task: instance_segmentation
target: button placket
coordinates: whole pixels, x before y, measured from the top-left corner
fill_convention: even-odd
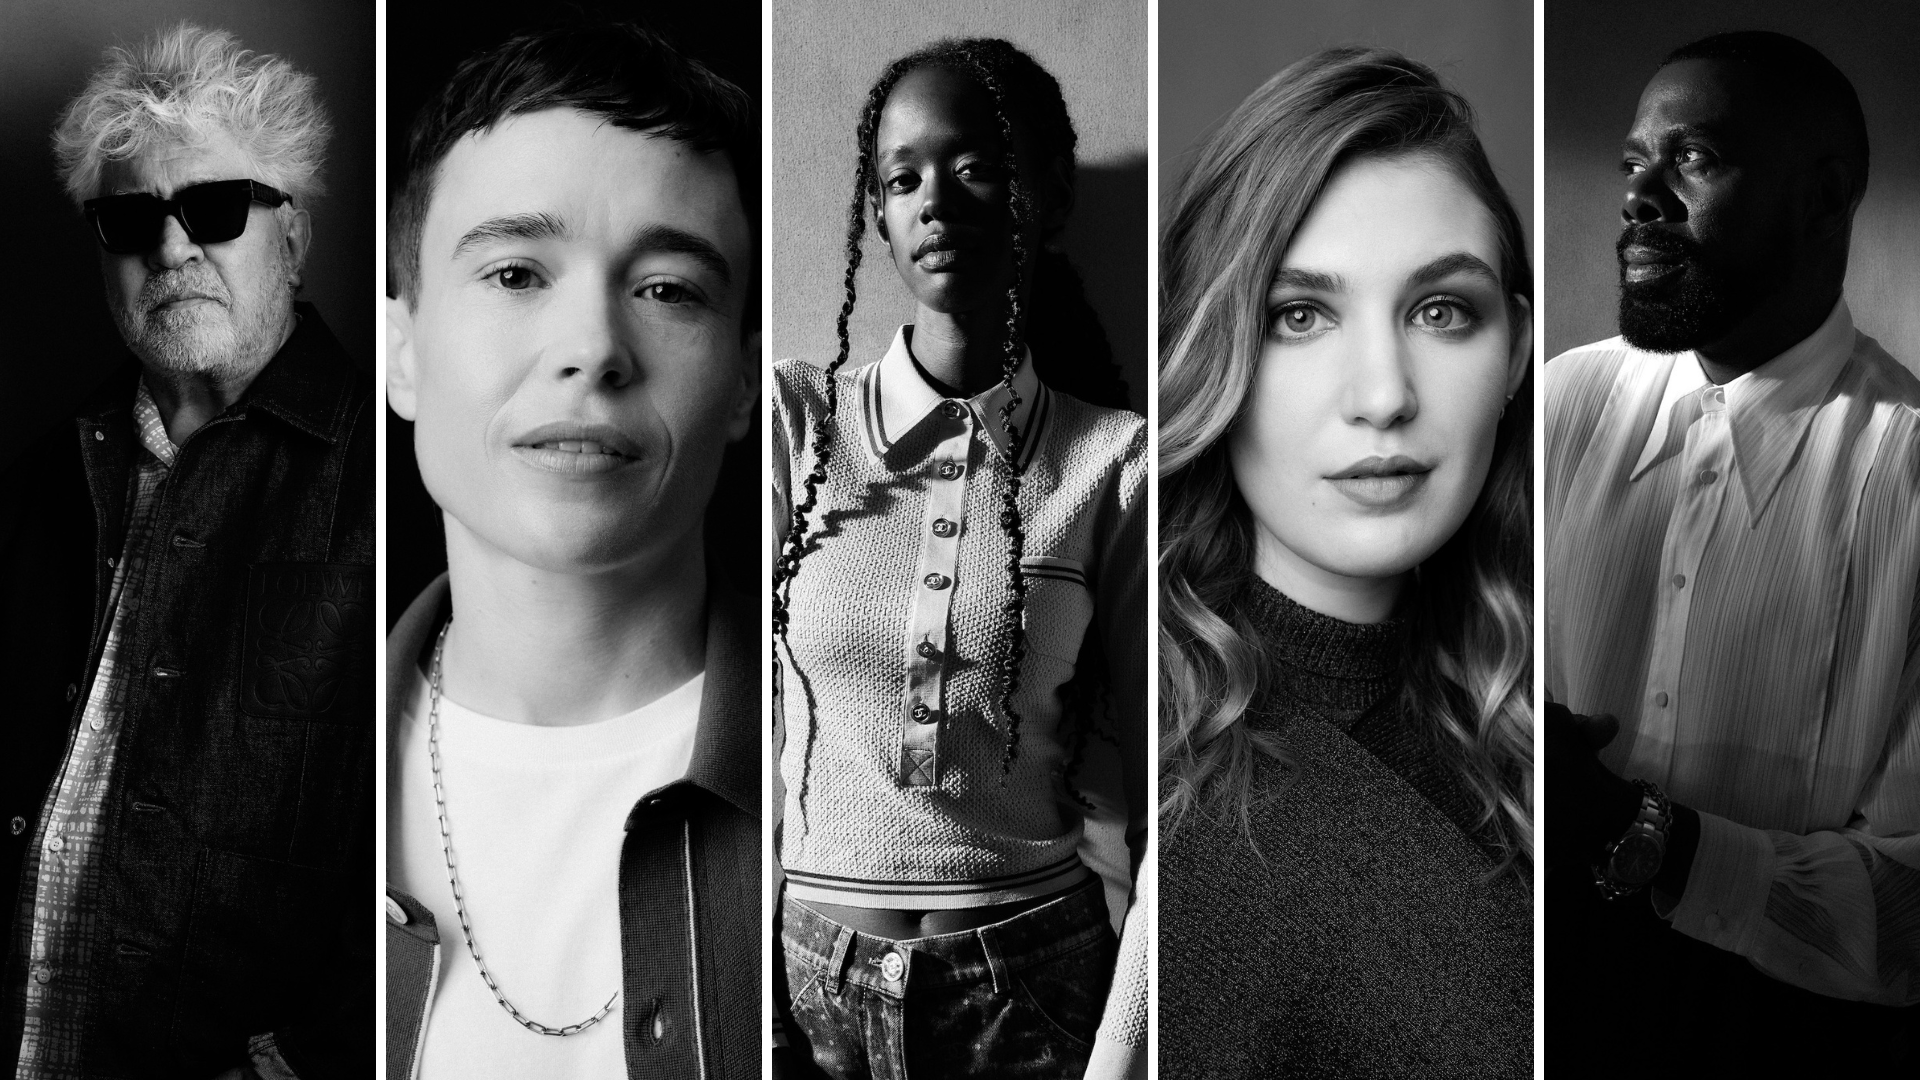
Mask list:
[[[1733,483],[1683,482],[1678,483],[1663,545],[1660,584],[1641,715],[1628,765],[1629,772],[1665,784],[1668,780],[1677,739],[1678,698],[1692,598],[1697,594],[1697,570]],[[1709,386],[1701,390],[1701,414],[1689,428],[1679,464],[1681,478],[1730,477],[1733,463],[1729,418],[1721,388]]]
[[[906,642],[906,676],[900,708],[901,749],[898,781],[904,787],[935,786],[939,779],[938,746],[949,648],[948,629],[958,555],[959,537],[966,509],[966,461],[972,441],[974,426],[971,412],[962,406],[956,410],[941,408],[949,430],[927,460],[927,495],[921,530],[922,545]]]

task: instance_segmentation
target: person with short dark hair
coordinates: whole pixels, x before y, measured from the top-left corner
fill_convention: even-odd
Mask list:
[[[9,925],[0,1010],[0,1073],[26,1080],[99,1076],[286,1079],[360,1076],[373,1053],[373,956],[361,905],[372,882],[374,435],[372,387],[300,292],[308,253],[320,238],[310,216],[332,129],[316,80],[284,56],[248,51],[232,33],[182,23],[106,52],[52,134],[59,175],[76,211],[74,233],[98,251],[108,308],[128,353],[78,409],[0,474],[0,683],[8,690],[0,751],[0,911]]]
[[[466,61],[415,121],[392,231],[388,401],[413,427],[422,479],[445,517],[449,570],[417,598],[389,635],[388,1042],[391,1077],[759,1075],[760,663],[751,605],[722,585],[702,523],[715,491],[723,450],[748,432],[758,396],[752,182],[758,126],[748,97],[658,36],[628,25],[577,25],[519,36]]]
[[[1623,149],[1620,337],[1567,352],[1546,366],[1548,613],[1548,973],[1550,1072],[1613,1074],[1625,1039],[1635,1059],[1678,1075],[1835,1075],[1914,1062],[1913,1006],[1920,1005],[1920,390],[1920,381],[1855,326],[1843,293],[1852,220],[1866,189],[1869,154],[1863,109],[1847,78],[1813,47],[1776,33],[1738,32],[1701,39],[1669,54],[1645,89]],[[1646,1025],[1625,1019],[1646,1002]]]

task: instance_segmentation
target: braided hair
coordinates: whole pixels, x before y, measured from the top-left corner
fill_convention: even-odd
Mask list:
[[[1007,440],[999,521],[1007,542],[1008,597],[1002,609],[1005,629],[999,654],[999,706],[1008,721],[1001,762],[1003,783],[1018,753],[1020,716],[1014,702],[1026,649],[1024,622],[1027,581],[1021,567],[1026,540],[1019,503],[1026,432],[1012,420],[1022,403],[1013,380],[1031,343],[1036,373],[1049,385],[1095,404],[1124,408],[1127,394],[1105,336],[1070,263],[1059,252],[1040,252],[1033,261],[1032,302],[1025,301],[1029,237],[1037,217],[1034,194],[1018,168],[1017,116],[1042,160],[1061,159],[1071,185],[1076,137],[1057,81],[1031,57],[1003,39],[954,39],[937,42],[892,62],[870,88],[858,119],[855,179],[847,213],[845,295],[836,322],[838,353],[827,369],[825,410],[810,430],[812,465],[801,486],[774,569],[772,590],[773,626],[783,646],[791,617],[789,589],[808,549],[807,534],[832,453],[832,422],[838,406],[837,373],[850,357],[849,321],[854,308],[869,207],[883,198],[876,162],[876,139],[882,112],[896,84],[909,73],[922,67],[945,67],[965,75],[987,92],[1008,157],[1008,199],[1012,237],[1013,278],[1006,291],[1001,383],[1007,394],[997,419]],[[810,761],[816,726],[810,693],[804,759]],[[804,805],[809,770],[804,765],[798,795]],[[774,678],[781,676],[776,649]]]

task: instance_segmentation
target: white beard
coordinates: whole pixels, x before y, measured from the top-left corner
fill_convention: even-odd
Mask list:
[[[107,288],[108,305],[122,338],[143,365],[157,373],[210,376],[220,381],[255,374],[278,350],[292,315],[292,294],[283,262],[235,296],[212,268],[203,263],[188,263],[184,267],[149,277],[130,307],[122,303],[117,289]],[[161,308],[169,299],[185,294],[204,294],[214,301]]]

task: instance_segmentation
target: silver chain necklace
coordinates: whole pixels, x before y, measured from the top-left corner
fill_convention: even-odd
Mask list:
[[[450,619],[437,638],[430,673],[430,755],[441,838],[449,882],[467,947],[481,977],[499,1004],[516,1023],[537,1034],[559,1037],[571,1036],[594,1026],[609,1015],[620,995],[618,990],[599,1011],[587,1020],[562,1027],[551,1027],[530,1019],[508,1000],[487,967],[477,946],[469,915],[466,909],[453,855],[443,787],[439,743],[439,712],[441,696],[442,659],[446,635],[451,625]]]

